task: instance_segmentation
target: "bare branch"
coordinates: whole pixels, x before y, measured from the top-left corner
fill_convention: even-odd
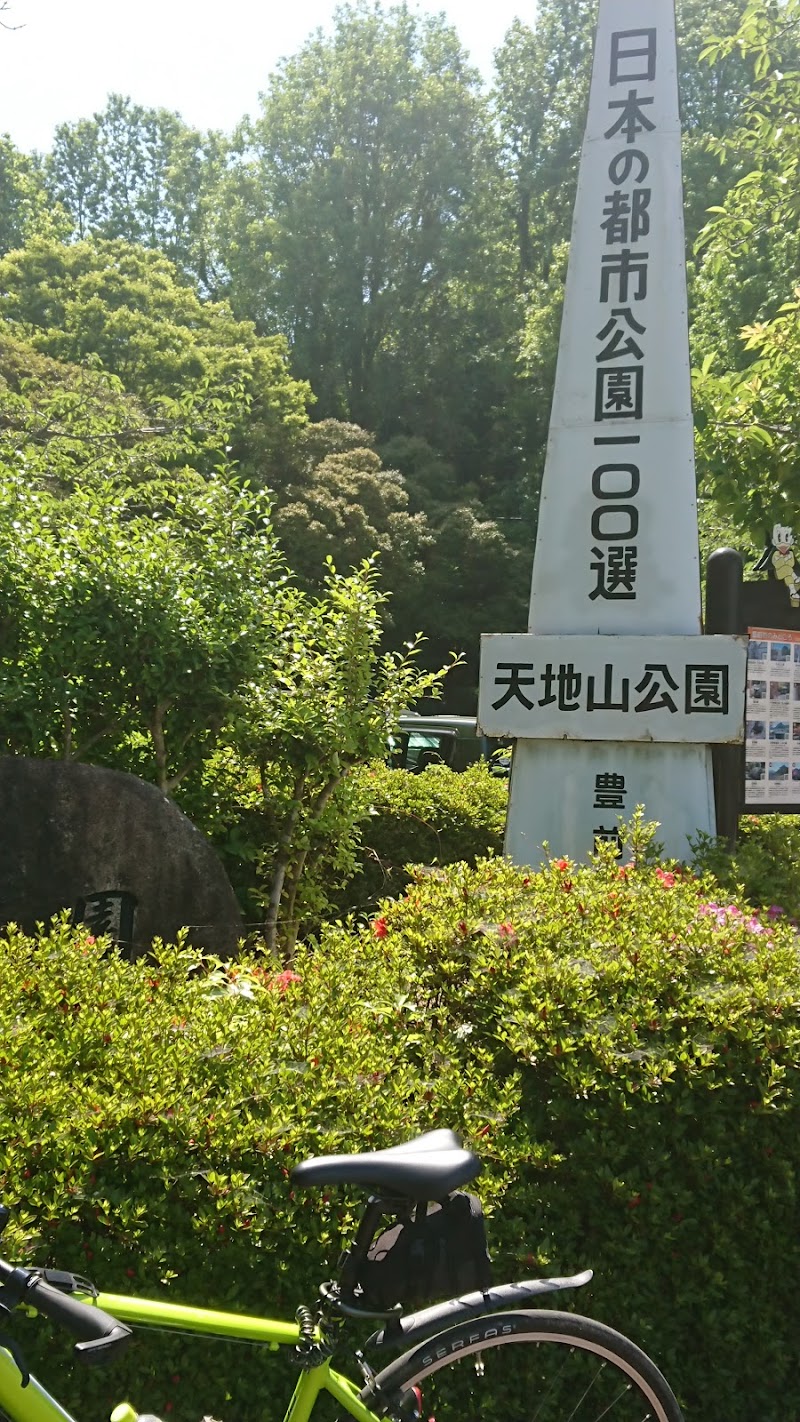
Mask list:
[[[0,18],[0,27],[10,32],[19,30],[25,27],[25,24],[13,25],[9,24]],[[0,4],[0,15],[8,11],[8,0],[3,0]]]

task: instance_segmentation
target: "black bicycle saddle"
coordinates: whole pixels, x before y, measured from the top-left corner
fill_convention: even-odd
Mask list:
[[[462,1146],[458,1136],[450,1130],[442,1129],[426,1133],[400,1145],[369,1153],[349,1155],[332,1155],[311,1158],[296,1165],[291,1172],[292,1181],[299,1186],[313,1186],[343,1183],[371,1187],[416,1200],[438,1200],[477,1177],[481,1168],[480,1159]]]

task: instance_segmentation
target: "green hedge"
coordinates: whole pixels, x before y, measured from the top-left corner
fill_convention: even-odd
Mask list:
[[[406,867],[411,864],[447,865],[462,861],[473,864],[482,856],[502,853],[508,798],[508,781],[490,775],[487,764],[478,761],[459,774],[442,765],[431,765],[418,774],[376,763],[359,769],[354,775],[365,808],[358,857],[360,868],[340,897],[340,908],[361,911],[374,909],[381,898],[403,894],[410,880]]]
[[[289,1315],[329,1270],[353,1218],[348,1193],[292,1194],[287,1177],[292,1162],[312,1152],[375,1147],[444,1123],[459,1129],[486,1161],[481,1182],[497,1278],[595,1268],[595,1281],[569,1303],[623,1329],[649,1350],[676,1387],[690,1422],[780,1422],[800,1411],[800,1382],[794,1364],[800,1321],[797,1293],[798,1062],[800,1058],[800,967],[794,933],[717,899],[714,885],[659,868],[574,867],[562,859],[530,875],[492,859],[420,877],[361,931],[333,927],[283,975],[254,959],[212,971],[190,950],[165,948],[152,963],[125,964],[63,926],[37,943],[13,932],[0,940],[0,1023],[3,1077],[0,1124],[6,1147],[0,1192],[16,1213],[3,1252],[88,1272],[103,1288]],[[73,1372],[66,1392],[42,1325],[22,1323],[31,1362],[85,1422],[99,1422],[122,1397],[181,1422],[208,1414],[233,1422],[279,1419],[292,1375],[279,1358],[253,1350],[146,1335],[112,1372]]]
[[[696,863],[699,868],[712,872],[719,883],[759,907],[770,909],[774,915],[785,914],[800,921],[800,818],[796,815],[743,815],[739,820],[737,847],[733,853],[729,853],[721,841],[705,840],[697,848]]]

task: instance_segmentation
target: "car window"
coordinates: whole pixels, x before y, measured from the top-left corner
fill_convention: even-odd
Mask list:
[[[436,733],[410,732],[405,758],[405,767],[411,771],[419,771],[429,764],[448,764],[452,747],[452,738],[435,734]]]

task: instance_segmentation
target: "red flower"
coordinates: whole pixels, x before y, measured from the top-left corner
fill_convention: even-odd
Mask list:
[[[284,970],[272,979],[270,986],[277,989],[282,993],[286,992],[291,983],[301,981],[300,975],[290,970]]]
[[[381,939],[385,938],[388,933],[388,926],[385,917],[379,917],[373,921],[373,932],[376,938]]]
[[[569,861],[565,858],[561,858],[554,861],[555,864],[558,869],[563,872],[567,869],[569,865]]]
[[[498,928],[499,936],[504,939],[516,939],[516,934],[512,923],[507,921],[499,924]]]
[[[668,871],[664,871],[659,868],[657,868],[655,872],[657,877],[665,887],[672,887],[675,883],[675,874]]]

